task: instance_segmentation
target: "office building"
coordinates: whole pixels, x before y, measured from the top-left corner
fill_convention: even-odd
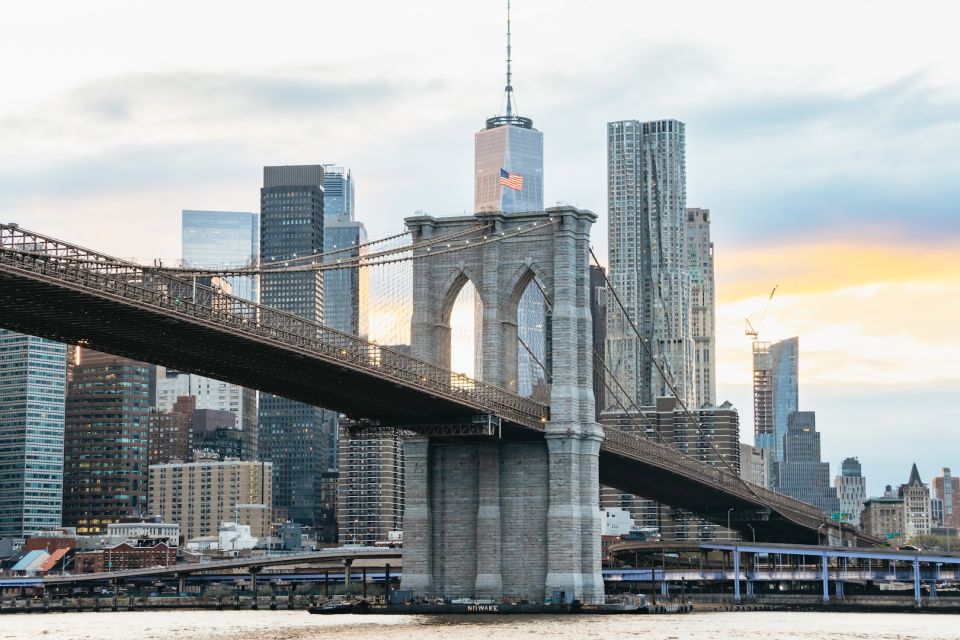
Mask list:
[[[860,513],[866,498],[866,481],[862,474],[861,466],[857,458],[851,457],[843,460],[841,464],[841,475],[834,478],[834,487],[837,495],[839,512],[849,514],[846,521],[855,526],[860,527]]]
[[[691,328],[691,274],[689,260],[685,182],[685,125],[673,119],[644,122],[627,120],[607,123],[609,278],[612,287],[617,291],[630,319],[651,351],[643,348],[629,323],[618,317],[620,313],[608,312],[607,359],[614,375],[623,386],[626,398],[641,406],[651,406],[657,397],[672,395],[664,374],[688,406],[695,406],[694,372],[694,343]]]
[[[197,409],[192,413],[191,424],[191,433],[193,453],[202,452],[208,458],[214,457],[219,460],[232,459],[244,459],[245,444],[243,431],[237,427],[235,415],[230,412],[208,409]]]
[[[691,285],[691,332],[694,344],[693,399],[694,407],[705,403],[714,404],[716,400],[715,290],[714,269],[714,248],[710,232],[710,209],[687,208],[687,243]]]
[[[770,479],[772,468],[769,451],[764,449],[757,448],[745,443],[740,443],[740,477],[747,481],[765,488],[769,488],[771,484]]]
[[[354,335],[368,337],[368,304],[369,292],[368,269],[351,268],[328,270],[324,272],[323,320],[325,326]],[[366,243],[368,238],[364,225],[360,222],[349,220],[332,220],[326,217],[324,232],[324,251],[327,255],[326,262],[335,264],[337,260],[354,258],[366,252],[360,245]]]
[[[904,513],[904,535],[908,538],[929,534],[931,529],[931,498],[929,488],[921,480],[916,464],[914,463],[907,483],[900,486],[898,496],[903,499]]]
[[[180,396],[170,412],[152,411],[149,416],[148,429],[148,463],[152,465],[174,461],[186,461],[190,459],[193,447],[192,426],[193,413],[196,408],[196,398],[192,396]]]
[[[182,260],[184,267],[206,269],[233,268],[255,265],[259,259],[259,214],[247,212],[183,210],[182,215]],[[197,408],[232,411],[237,417],[237,421],[246,436],[243,457],[251,460],[257,458],[257,391],[195,375],[172,371],[160,384],[160,397],[158,407],[161,411],[170,411],[177,397],[185,394],[197,397]],[[237,297],[256,302],[259,295],[256,276],[225,276],[228,286],[221,289]],[[217,282],[200,282],[208,287]]]
[[[332,222],[349,222],[354,221],[355,211],[355,185],[349,169],[331,164],[323,164],[324,214],[325,222],[327,226]]]
[[[809,411],[794,411],[787,416],[787,431],[784,437],[784,457],[782,461],[775,461],[777,472],[777,491],[816,506],[826,513],[831,513],[838,510],[838,501],[836,492],[830,484],[829,462],[821,462],[820,434],[816,431],[815,412]]]
[[[943,502],[943,526],[950,528],[960,528],[960,477],[952,476],[950,467],[943,467],[940,476],[935,476],[932,480],[932,494]]]
[[[63,464],[65,385],[67,366],[67,348],[64,344],[0,329],[0,538],[20,539],[60,526],[63,491]]]
[[[904,542],[905,517],[904,502],[902,498],[895,496],[888,484],[886,494],[881,497],[873,497],[866,500],[860,515],[860,527],[866,534],[887,540],[894,545],[898,545]]]
[[[151,393],[157,369],[151,365],[126,358],[83,349],[67,392],[65,435],[63,525],[76,528],[79,535],[99,534],[106,531],[108,524],[145,515],[147,503],[148,459],[148,432],[150,420]]]
[[[160,517],[164,523],[178,523],[185,539],[217,535],[222,522],[237,522],[251,527],[251,535],[259,538],[269,536],[269,521],[272,502],[272,464],[267,462],[229,460],[222,461],[212,458],[186,463],[168,463],[150,466],[149,513]]]
[[[337,469],[336,440],[336,413],[269,394],[261,394],[259,406],[260,457],[273,463],[273,502],[275,507],[286,511],[290,519],[301,524],[314,526],[322,520],[319,506],[322,474]],[[324,249],[324,211],[323,168],[319,165],[269,166],[264,168],[264,185],[261,191],[261,263],[288,261],[322,253]],[[323,323],[323,276],[321,271],[306,271],[265,273],[261,276],[261,301],[264,305],[290,313],[312,322]]]
[[[722,468],[738,475],[741,471],[739,436],[739,416],[737,411],[728,401],[719,406],[706,405],[690,411],[698,424],[693,423],[674,397],[659,397],[655,406],[626,411],[611,408],[601,414],[601,424],[630,432],[642,432],[646,438],[666,445],[704,463]],[[623,508],[630,511],[638,527],[648,530],[659,530],[662,540],[696,540],[727,539],[731,535],[726,530],[691,513],[636,496],[620,493],[603,488],[601,506],[605,508]]]
[[[773,344],[755,341],[753,345],[755,446],[770,450],[774,461],[784,461],[784,439],[788,426],[788,416],[793,412],[798,411],[798,377],[799,341],[796,336]]]
[[[242,435],[243,446],[241,458],[251,460],[258,458],[257,399],[256,391],[232,384],[193,374],[168,369],[161,372],[157,384],[156,410],[161,413],[169,413],[174,411],[174,406],[179,398],[189,396],[195,398],[197,410],[225,411],[235,415],[235,422]]]
[[[544,176],[543,149],[543,133],[533,127],[533,119],[515,114],[515,98],[512,84],[510,26],[508,13],[507,38],[507,70],[503,112],[486,120],[484,128],[475,134],[474,177],[474,211],[479,212],[501,211],[506,214],[528,211],[542,211]],[[521,296],[517,311],[517,379],[507,383],[518,394],[543,400],[549,397],[548,387],[550,376],[548,307],[540,286],[532,281]],[[475,377],[483,380],[482,357],[477,335]],[[477,295],[474,315],[481,316],[482,308]]]

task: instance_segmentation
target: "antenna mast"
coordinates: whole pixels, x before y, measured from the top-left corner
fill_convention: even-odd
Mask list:
[[[506,117],[512,117],[512,92],[513,90],[511,82],[512,78],[511,67],[511,36],[510,13],[510,0],[507,0],[507,50],[506,85],[505,90],[507,99],[506,106]]]

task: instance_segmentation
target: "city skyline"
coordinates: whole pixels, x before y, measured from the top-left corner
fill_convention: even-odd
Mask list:
[[[770,287],[782,285],[760,330],[762,341],[800,335],[805,347],[800,369],[801,410],[816,410],[826,459],[837,469],[841,457],[859,456],[872,496],[885,484],[901,482],[902,454],[917,459],[924,479],[954,462],[922,443],[947,438],[959,410],[949,402],[960,387],[960,346],[947,320],[958,310],[960,226],[951,211],[957,133],[955,71],[947,65],[948,22],[873,10],[873,32],[846,34],[858,14],[852,7],[836,8],[831,26],[812,22],[817,11],[795,15],[797,34],[818,34],[823,45],[800,62],[789,52],[793,34],[752,30],[704,5],[681,28],[631,45],[609,36],[588,53],[562,47],[547,38],[560,26],[581,22],[585,34],[620,28],[607,8],[585,15],[568,4],[521,3],[515,4],[515,67],[521,112],[534,114],[547,135],[545,201],[572,200],[601,214],[593,242],[605,249],[604,126],[614,118],[676,118],[688,124],[688,205],[712,209],[717,275],[718,399],[730,399],[750,426],[750,340],[743,335],[743,317],[758,318]],[[479,3],[455,10],[424,3],[422,11],[433,13],[432,28],[386,5],[380,14],[411,30],[402,52],[390,61],[374,43],[379,27],[318,65],[315,51],[290,43],[255,63],[237,48],[184,52],[132,40],[123,32],[103,41],[130,49],[122,61],[95,47],[77,47],[77,56],[40,56],[29,68],[12,70],[13,94],[0,114],[4,153],[0,154],[0,218],[123,256],[174,259],[180,210],[186,206],[255,211],[260,167],[335,159],[357,172],[364,190],[358,215],[375,238],[394,230],[417,208],[443,214],[468,210],[471,195],[470,140],[478,118],[497,114],[502,54],[500,7]],[[44,23],[44,37],[28,43],[17,28],[0,50],[30,52],[60,37],[52,52],[68,50],[73,8],[51,17],[17,7],[10,24]],[[427,166],[451,166],[449,179],[437,189],[420,180]],[[613,87],[611,78],[631,70],[648,71],[642,87]],[[751,50],[785,37],[764,61],[745,62]],[[475,29],[437,33],[436,24],[469,21]],[[232,16],[240,35],[253,28],[254,14]],[[702,82],[695,98],[680,88],[688,81]],[[454,53],[439,64],[431,54],[445,47]],[[427,109],[431,130],[410,115]],[[211,25],[214,17],[200,9],[196,25]],[[572,96],[570,82],[590,89]],[[903,40],[901,29],[924,35]],[[247,125],[270,123],[261,134]],[[597,74],[600,59],[614,66]],[[915,443],[899,443],[908,430]],[[623,2],[619,12],[640,11]]]

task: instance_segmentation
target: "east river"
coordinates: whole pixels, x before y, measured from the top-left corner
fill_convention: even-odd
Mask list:
[[[431,640],[435,639],[492,640],[500,638],[597,639],[639,638],[653,640],[707,639],[712,640],[855,639],[884,640],[954,640],[960,637],[960,615],[932,614],[792,613],[780,612],[695,613],[686,615],[550,616],[506,616],[436,617],[414,616],[320,616],[298,611],[167,611],[46,614],[17,614],[0,616],[0,639],[33,640],[227,640],[286,640],[371,638],[378,640]]]

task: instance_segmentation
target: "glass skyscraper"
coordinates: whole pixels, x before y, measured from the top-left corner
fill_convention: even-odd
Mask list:
[[[324,324],[334,329],[366,338],[368,332],[367,313],[368,281],[366,269],[347,269],[329,270],[324,272]],[[324,242],[324,252],[338,252],[328,257],[328,262],[359,256],[361,251],[358,246],[367,242],[366,228],[361,222],[332,220],[325,215]]]
[[[355,210],[355,192],[353,179],[349,169],[331,164],[323,164],[324,214],[326,222],[337,221],[353,221]]]
[[[334,525],[332,517],[320,511],[323,473],[337,468],[336,447],[336,414],[313,406],[264,393],[259,402],[260,457],[273,462],[273,503],[275,508],[286,509],[290,519],[302,524],[320,527]],[[323,168],[319,165],[264,167],[264,185],[261,190],[260,251],[262,264],[316,255],[324,252],[324,209]],[[314,322],[323,323],[323,276],[321,271],[263,273],[261,280],[261,304],[291,313]]]
[[[185,268],[211,269],[224,268],[238,268],[252,265],[259,255],[259,214],[245,212],[182,210],[182,261]],[[252,301],[257,299],[256,277],[252,276],[230,276],[226,278],[231,286],[231,294]]]
[[[676,120],[640,121],[627,120],[607,123],[609,247],[609,279],[645,342],[651,347],[653,359],[641,345],[620,311],[608,310],[607,360],[628,397],[619,400],[627,407],[632,401],[641,406],[652,406],[657,397],[674,395],[654,365],[654,359],[670,379],[680,397],[689,405],[694,403],[694,345],[691,328],[691,272],[689,265],[685,179],[685,124]],[[618,404],[608,397],[608,407]]]
[[[255,213],[222,211],[182,210],[182,260],[184,267],[206,269],[235,268],[253,265],[259,258],[259,215]],[[256,459],[258,437],[257,390],[169,370],[157,383],[161,390],[182,389],[198,398],[197,408],[227,410],[237,415],[237,424],[243,432],[244,450],[243,458]],[[256,276],[229,276],[230,293],[235,296],[256,302],[258,295]],[[160,411],[170,411],[177,397],[169,397],[168,402],[157,404]],[[216,386],[216,397],[197,390]]]
[[[0,329],[0,538],[20,539],[61,525],[61,514],[63,495],[63,470],[64,424],[67,346],[61,343]]]
[[[798,410],[798,376],[799,342],[797,336],[775,343],[755,342],[753,347],[754,387],[755,447],[770,450],[772,459],[776,461],[784,461],[784,436],[787,431],[789,414]]]
[[[486,119],[485,128],[475,134],[475,185],[474,208],[476,212],[500,211],[507,214],[519,212],[543,210],[543,133],[533,127],[533,119],[513,114],[513,88],[511,84],[509,25],[508,26],[506,113]],[[540,287],[532,281],[519,300],[517,315],[517,378],[514,389],[519,394],[545,400],[549,399],[549,310]],[[522,188],[518,190],[500,183],[502,172],[522,177]],[[475,353],[475,376],[483,379],[479,331],[477,331]],[[482,306],[478,296],[475,306],[475,317],[481,318]]]

